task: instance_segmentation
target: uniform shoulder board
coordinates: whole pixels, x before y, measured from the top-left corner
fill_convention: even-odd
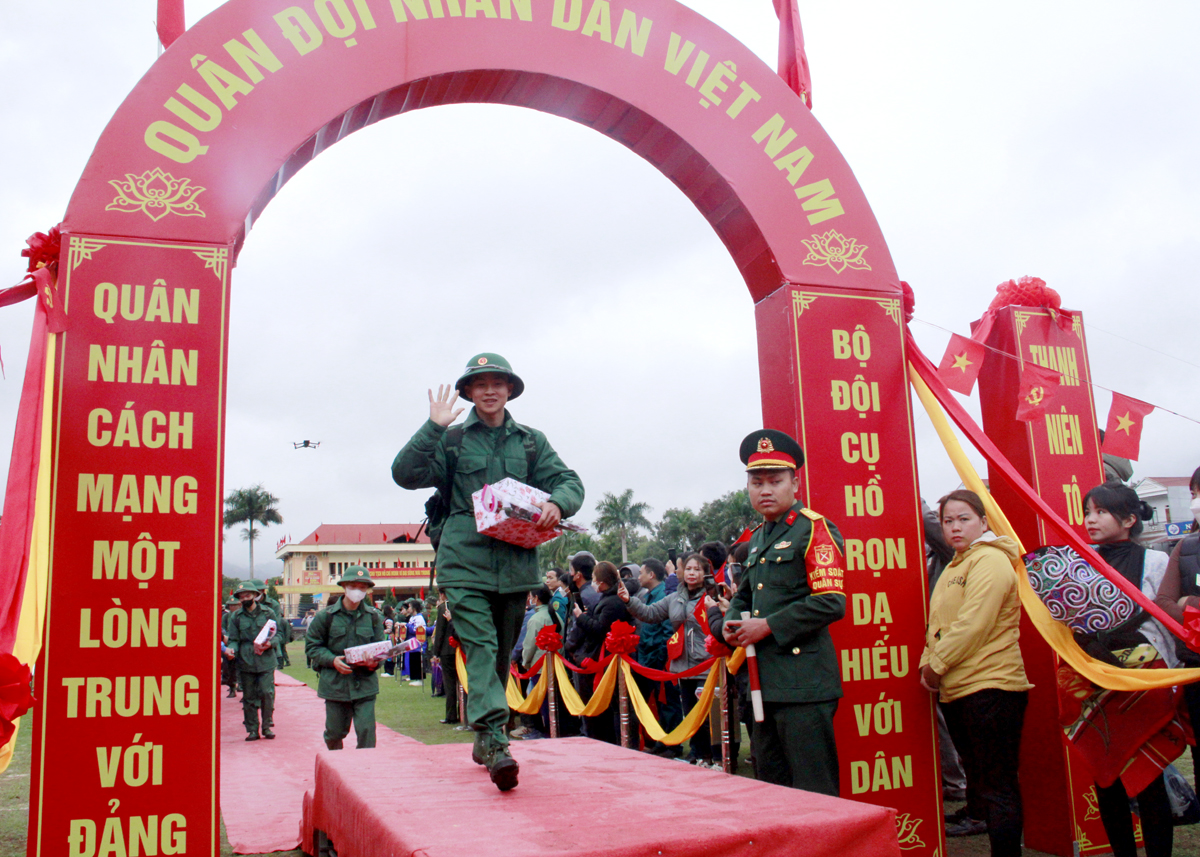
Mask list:
[[[823,519],[823,516],[819,513],[807,508],[803,508],[801,512],[804,516],[815,522]]]

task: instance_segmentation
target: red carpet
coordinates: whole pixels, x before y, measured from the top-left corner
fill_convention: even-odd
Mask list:
[[[325,753],[318,757],[315,790],[305,797],[305,851],[313,853],[313,828],[325,831],[341,857],[525,857],[583,855],[590,857],[627,857],[662,854],[677,857],[796,855],[811,857],[892,857],[900,856],[893,810],[793,790],[697,768],[583,738],[514,742],[513,751],[521,766],[521,784],[513,791],[502,795],[492,785],[485,770],[471,763],[467,745],[405,746],[403,752]]]
[[[314,786],[314,758],[319,753],[326,753],[322,737],[324,726],[324,704],[306,684],[276,671],[275,739],[246,742],[240,698],[223,697],[221,713],[221,812],[230,844],[236,853],[257,853],[296,849],[300,844],[300,823],[304,794]],[[378,749],[422,744],[382,726],[377,726]],[[348,736],[348,745],[353,748],[354,736]],[[342,750],[342,755],[356,755]]]

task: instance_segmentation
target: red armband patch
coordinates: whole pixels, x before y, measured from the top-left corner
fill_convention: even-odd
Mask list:
[[[842,553],[832,537],[824,520],[813,522],[813,531],[806,555],[806,565],[810,589],[814,595],[831,592],[844,593],[844,570]]]

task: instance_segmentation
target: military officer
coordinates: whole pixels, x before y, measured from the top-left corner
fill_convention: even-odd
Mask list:
[[[319,672],[318,695],[325,700],[326,716],[324,739],[329,750],[340,750],[353,722],[358,748],[372,748],[376,746],[375,701],[379,691],[377,669],[383,661],[374,659],[351,665],[342,656],[347,648],[385,640],[383,615],[367,597],[375,584],[364,567],[355,565],[347,568],[338,583],[343,589],[343,595],[313,618],[306,633],[305,649],[312,666]]]
[[[261,737],[273,740],[274,674],[277,664],[274,643],[270,640],[260,644],[254,641],[268,621],[278,622],[278,618],[271,609],[259,603],[256,598],[262,591],[257,581],[249,580],[241,583],[234,593],[241,603],[240,609],[233,614],[229,621],[229,642],[236,650],[243,693],[242,702],[247,741],[259,740],[260,734],[259,714],[261,710]]]
[[[828,626],[845,615],[843,540],[834,524],[795,500],[800,486],[797,471],[805,462],[801,446],[785,432],[764,429],[749,434],[741,444],[740,456],[747,469],[749,501],[765,520],[752,535],[746,567],[724,620],[724,638],[733,645],[755,644],[764,706],[765,722],[756,725],[751,736],[759,780],[837,796],[840,789],[833,720],[842,691],[836,655]]]
[[[453,388],[440,385],[437,397],[429,390],[430,416],[397,456],[392,466],[393,480],[406,489],[437,487],[450,504],[437,551],[438,584],[446,592],[457,636],[464,655],[470,688],[466,716],[477,731],[471,759],[486,766],[494,784],[504,792],[517,785],[518,765],[511,755],[506,730],[509,713],[505,692],[510,653],[517,642],[527,594],[543,585],[534,550],[499,541],[476,532],[471,493],[508,476],[549,493],[536,526],[547,529],[579,510],[585,493],[577,473],[567,468],[541,432],[515,422],[505,406],[523,392],[524,384],[504,358],[491,352],[474,355]],[[460,394],[474,405],[463,426],[450,427],[465,408],[454,408]]]

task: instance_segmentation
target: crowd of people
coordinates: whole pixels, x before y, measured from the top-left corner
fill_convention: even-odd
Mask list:
[[[616,696],[605,711],[577,719],[559,705],[553,726],[548,703],[536,714],[515,716],[503,692],[511,671],[526,672],[548,652],[540,647],[546,627],[557,629],[563,658],[580,668],[603,658],[607,636],[618,621],[636,625],[636,662],[658,676],[636,675],[638,688],[668,733],[697,705],[705,675],[691,673],[711,657],[715,641],[755,651],[763,711],[752,715],[743,670],[735,676],[729,722],[741,722],[750,738],[752,774],[769,782],[837,796],[840,787],[833,720],[843,689],[829,626],[845,615],[843,540],[835,524],[797,501],[804,451],[787,433],[763,429],[748,434],[738,451],[747,473],[748,496],[763,522],[732,546],[710,540],[693,553],[621,565],[579,551],[565,567],[537,572],[536,551],[480,535],[475,529],[470,495],[488,482],[515,475],[547,492],[536,527],[546,529],[580,508],[583,486],[539,432],[514,422],[505,407],[525,386],[499,354],[473,356],[459,382],[430,393],[430,419],[397,456],[392,475],[405,488],[437,487],[443,506],[429,518],[437,546],[438,592],[426,658],[446,705],[442,723],[475,732],[471,757],[503,792],[517,786],[519,769],[508,740],[577,735],[615,743],[620,739]],[[988,832],[992,855],[1020,855],[1024,817],[1018,777],[1019,749],[1030,688],[1019,646],[1021,607],[1014,568],[1022,562],[1017,542],[991,531],[984,498],[962,488],[946,494],[926,516],[926,551],[931,597],[926,642],[915,681],[937,698],[947,797],[965,797],[965,807],[946,818],[950,834]],[[305,648],[327,706],[326,745],[337,750],[354,723],[358,747],[373,747],[377,669],[400,670],[398,662],[371,659],[348,665],[342,654],[350,645],[425,636],[424,604],[409,600],[392,616],[365,600],[373,584],[366,569],[352,566],[341,580],[344,596],[316,615],[307,628]],[[1200,602],[1200,468],[1190,480],[1197,526],[1168,556],[1136,543],[1150,509],[1127,484],[1114,479],[1091,489],[1084,498],[1084,526],[1104,561],[1174,618]],[[1164,857],[1172,851],[1172,815],[1160,768],[1130,773],[1139,744],[1091,751],[1099,814],[1117,857],[1136,855],[1129,800],[1135,799],[1148,857]],[[238,657],[236,684],[243,686],[248,740],[273,737],[270,680],[279,649],[254,642],[266,621],[279,614],[251,581],[235,592],[240,606],[226,618],[227,657]],[[1122,667],[1200,665],[1199,658],[1144,610],[1075,640],[1089,655]],[[722,767],[706,720],[685,749],[639,737],[644,751],[706,767]],[[1121,694],[1090,686],[1078,717],[1121,708]],[[573,672],[574,689],[585,702],[592,695],[593,674]],[[456,661],[461,654],[471,687],[460,709]],[[452,428],[459,394],[474,404],[464,426]],[[1200,716],[1200,692],[1194,684],[1183,689],[1192,720]],[[421,657],[408,661],[410,684],[422,683]]]

